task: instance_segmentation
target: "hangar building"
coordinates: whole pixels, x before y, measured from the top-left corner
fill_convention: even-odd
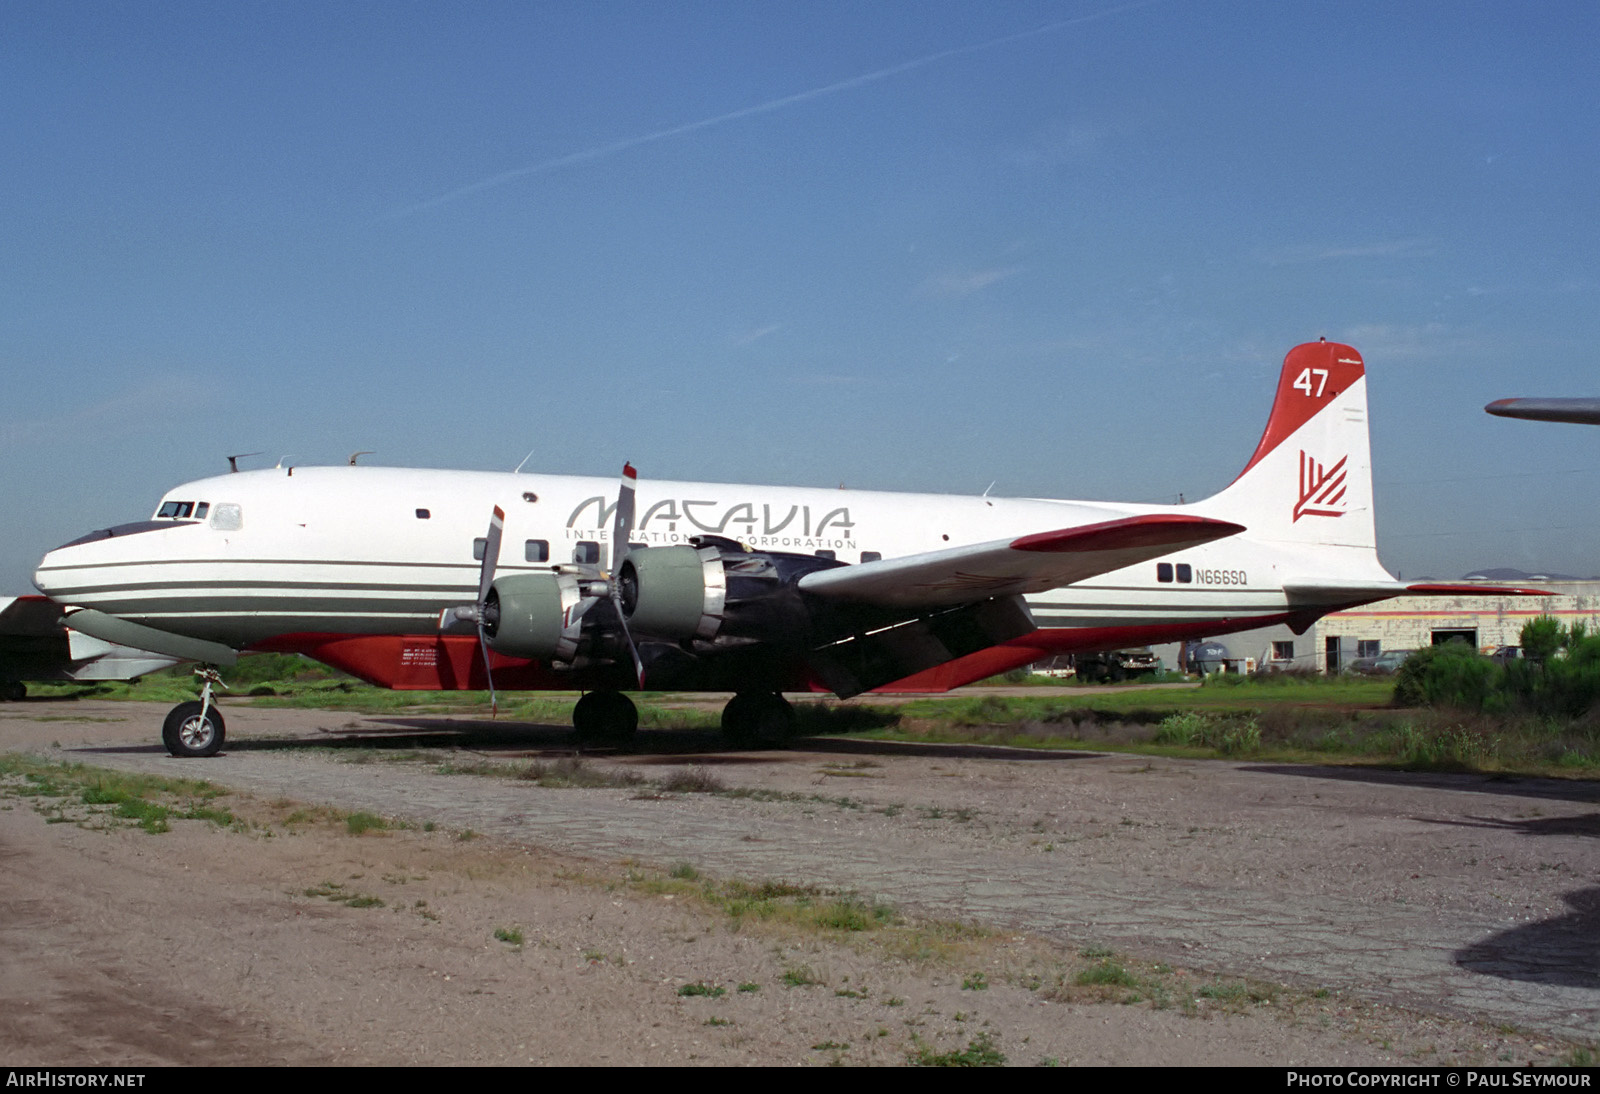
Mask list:
[[[1483,652],[1519,644],[1522,625],[1541,615],[1551,615],[1565,627],[1584,621],[1593,633],[1600,633],[1600,580],[1549,582],[1530,577],[1526,586],[1549,591],[1550,597],[1492,595],[1406,596],[1329,614],[1300,636],[1282,625],[1216,637],[1230,650],[1231,668],[1243,669],[1247,660],[1257,666],[1337,673],[1357,657],[1370,657],[1386,651],[1413,650],[1459,637]],[[1152,647],[1168,668],[1178,666],[1181,650],[1179,643]]]

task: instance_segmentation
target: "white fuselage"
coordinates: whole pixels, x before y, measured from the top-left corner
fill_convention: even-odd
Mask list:
[[[608,563],[616,480],[602,478],[369,467],[306,467],[251,471],[198,480],[169,491],[160,509],[181,514],[204,503],[205,517],[154,519],[145,530],[63,546],[44,557],[34,580],[39,589],[63,605],[90,608],[156,628],[244,649],[292,634],[433,634],[442,610],[474,601],[480,568],[473,551],[496,505],[507,514],[497,573],[546,570],[560,562]],[[720,535],[760,550],[810,554],[824,551],[852,565],[876,555],[886,559],[1158,511],[1156,507],[1133,504],[975,497],[645,480],[639,487],[633,542],[653,547],[685,542],[694,535]],[[1279,544],[1254,543],[1246,533],[1027,598],[1034,620],[1044,632],[1209,626],[1217,633],[1247,627],[1287,611],[1284,566],[1313,573],[1316,550],[1307,548],[1298,567]],[[1049,647],[1080,645],[1059,634]],[[1204,502],[1184,508],[1207,516]]]

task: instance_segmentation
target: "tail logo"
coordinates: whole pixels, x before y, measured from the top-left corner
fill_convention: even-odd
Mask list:
[[[1340,517],[1345,514],[1346,470],[1347,456],[1341,458],[1331,466],[1321,464],[1301,449],[1299,463],[1299,497],[1293,509],[1293,521],[1297,522],[1302,516]]]

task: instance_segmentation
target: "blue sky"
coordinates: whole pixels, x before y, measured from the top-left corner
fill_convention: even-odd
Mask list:
[[[1353,343],[1369,362],[1381,556],[1404,576],[1453,576],[1483,564],[1600,574],[1600,430],[1489,418],[1481,405],[1504,395],[1595,395],[1600,298],[1600,6],[1588,3],[779,3],[10,3],[0,7],[0,455],[8,520],[0,524],[0,591],[23,591],[40,553],[91,528],[147,516],[168,485],[224,470],[226,454],[259,450],[304,464],[338,462],[359,448],[388,464],[503,469],[613,474],[625,458],[658,477],[1042,496],[1152,500],[1202,497],[1229,482],[1258,440],[1283,352],[1318,335]]]

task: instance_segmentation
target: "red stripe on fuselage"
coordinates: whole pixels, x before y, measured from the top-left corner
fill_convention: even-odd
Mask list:
[[[292,652],[304,654],[376,686],[392,689],[430,691],[486,690],[488,685],[476,636],[466,635],[375,636],[302,633],[279,636],[251,647],[251,652]],[[1141,646],[1206,637],[1286,622],[1289,612],[1267,616],[1188,623],[1078,628],[1048,628],[956,659],[879,688],[880,694],[944,692],[1060,654]],[[545,663],[490,653],[495,687],[499,690],[633,690],[636,684],[627,666],[558,671]],[[796,663],[793,690],[829,691]]]

